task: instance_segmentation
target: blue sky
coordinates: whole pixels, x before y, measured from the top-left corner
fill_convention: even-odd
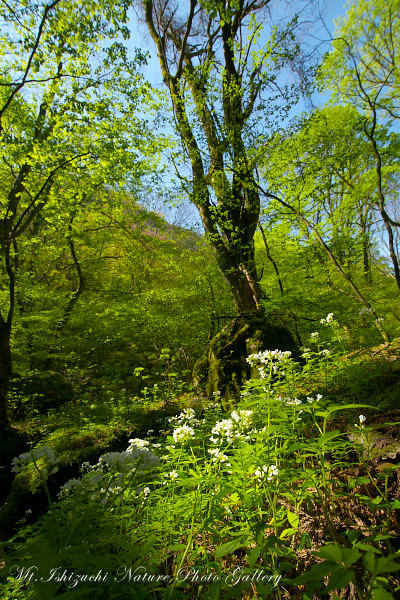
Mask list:
[[[302,9],[301,18],[303,25],[305,39],[309,47],[317,46],[321,54],[329,50],[329,41],[334,32],[334,19],[346,12],[345,3],[341,0],[317,0],[317,2],[309,2],[301,0],[272,0],[272,14],[277,15],[277,19],[294,16],[295,10]],[[138,47],[149,52],[148,66],[143,71],[146,78],[153,86],[165,90],[163,83],[159,64],[154,44],[150,37],[144,24],[140,24],[132,10],[130,23],[131,35],[130,46]],[[187,202],[172,208],[160,201],[155,200],[150,207],[164,214],[169,221],[185,226],[193,226],[198,228],[200,224],[196,209]],[[292,111],[292,117],[308,108],[304,102],[300,102],[298,106]],[[327,97],[316,96],[312,99],[314,104],[321,105],[326,101]],[[173,172],[164,179],[168,188],[173,178]],[[320,13],[323,21],[316,22]]]

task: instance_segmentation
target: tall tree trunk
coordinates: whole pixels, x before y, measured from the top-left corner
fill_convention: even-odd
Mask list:
[[[194,383],[205,385],[209,395],[220,395],[224,406],[228,408],[239,394],[240,387],[250,373],[245,359],[250,353],[265,349],[294,349],[294,341],[287,329],[276,327],[267,322],[262,305],[263,294],[257,277],[254,248],[254,237],[260,215],[260,197],[254,175],[255,166],[247,145],[247,125],[263,82],[260,73],[264,66],[262,60],[248,75],[247,83],[243,82],[243,65],[238,57],[236,43],[242,43],[241,28],[248,16],[268,3],[230,5],[228,12],[224,3],[217,3],[217,14],[207,10],[196,0],[189,0],[188,15],[184,25],[176,17],[175,5],[170,7],[168,0],[161,5],[153,0],[144,0],[145,17],[148,29],[155,43],[164,81],[168,88],[174,112],[176,127],[191,169],[191,180],[188,188],[186,179],[182,177],[191,200],[198,210],[208,239],[214,250],[219,267],[232,294],[237,315],[210,342],[203,356],[194,367]],[[213,76],[220,79],[219,97],[217,101],[208,85]],[[219,40],[222,65],[215,58],[217,40]],[[251,50],[249,46],[240,53],[243,58]],[[174,58],[170,60],[170,47],[174,48]],[[193,45],[193,35],[196,39],[195,51]],[[192,104],[188,105],[188,94]],[[200,128],[201,136],[196,137]]]

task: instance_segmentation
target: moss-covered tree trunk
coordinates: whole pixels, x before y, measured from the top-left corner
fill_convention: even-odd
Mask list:
[[[207,396],[221,401],[224,410],[230,410],[239,398],[242,385],[250,378],[251,370],[246,358],[251,354],[266,349],[272,349],[295,350],[296,345],[290,332],[284,327],[270,324],[261,311],[257,314],[237,317],[231,320],[210,342],[205,352],[195,365],[193,373],[194,382],[197,387],[205,390]]]
[[[252,15],[267,5],[268,0],[257,3],[229,2],[218,0],[212,3],[200,3],[196,0],[190,0],[177,11],[174,0],[167,0],[161,4],[152,0],[143,0],[146,24],[156,46],[164,82],[168,88],[173,108],[176,127],[184,149],[182,160],[188,159],[192,178],[183,178],[185,190],[198,210],[208,239],[214,250],[219,267],[232,294],[236,315],[210,343],[205,353],[195,367],[194,379],[197,384],[204,384],[209,394],[219,392],[227,408],[249,374],[246,359],[249,353],[264,349],[284,349],[295,346],[290,334],[285,328],[278,329],[265,320],[262,304],[262,293],[257,276],[254,252],[254,237],[260,214],[260,201],[256,176],[256,163],[250,141],[254,137],[249,122],[267,80],[269,46],[256,58],[253,52],[254,36],[244,39],[243,31]],[[286,57],[286,40],[292,39],[284,34],[281,39],[282,48],[275,51]],[[275,70],[271,77],[276,78]]]

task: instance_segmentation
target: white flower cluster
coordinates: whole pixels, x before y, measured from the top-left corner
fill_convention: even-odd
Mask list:
[[[253,411],[245,410],[240,410],[238,411],[232,411],[230,419],[225,419],[216,423],[211,432],[212,436],[210,438],[212,443],[217,444],[226,442],[231,444],[236,440],[246,440],[250,439],[250,434],[253,433],[252,426],[252,419]]]
[[[278,476],[279,472],[278,468],[276,465],[272,465],[268,466],[265,465],[255,471],[254,475],[258,480],[260,483],[266,477],[267,481],[271,481],[276,477]]]
[[[149,487],[145,487],[143,488],[137,488],[136,492],[136,496],[134,498],[135,503],[141,505],[139,506],[144,506],[145,503],[150,493],[150,489]]]
[[[296,398],[292,399],[288,397],[283,397],[277,396],[276,399],[277,399],[287,406],[297,406],[302,405],[302,401]]]
[[[99,499],[101,505],[105,505],[112,496],[121,494],[130,482],[134,475],[140,476],[153,469],[161,465],[160,459],[144,445],[141,449],[135,444],[136,440],[130,440],[130,446],[124,452],[109,452],[101,456],[97,464],[90,467],[86,466],[87,472],[83,475],[81,479],[72,479],[67,482],[60,488],[59,497],[62,498],[79,489],[81,493],[89,495],[92,500]],[[141,503],[143,500],[143,489],[137,489],[135,498],[139,498]]]
[[[303,346],[299,349],[303,352],[302,353],[301,357],[306,359],[311,357],[311,349]]]
[[[216,410],[221,408],[221,404],[216,402],[212,402],[205,406],[204,409],[205,411]],[[213,392],[213,395],[215,395],[215,392]]]
[[[333,322],[334,320],[334,313],[329,313],[325,319],[324,318],[320,320],[320,323],[323,324],[329,324]]]
[[[315,397],[307,397],[307,402],[311,404],[313,404],[319,402],[319,400],[321,400],[323,396],[319,394],[318,393],[315,399],[313,398]]]
[[[214,463],[219,462],[228,464],[227,465],[227,466],[231,466],[229,462],[229,461],[228,457],[224,454],[217,448],[211,448],[207,451],[213,456],[212,461]]]
[[[185,424],[181,426],[174,429],[173,436],[175,442],[180,443],[184,443],[189,441],[190,440],[195,438],[195,432],[193,428]]]
[[[166,479],[163,481],[163,485],[167,485],[173,481],[177,480],[179,478],[178,474],[175,469],[170,472],[163,475]]]
[[[56,458],[53,449],[46,445],[29,452],[23,453],[18,456],[13,458],[11,472],[18,473],[24,470],[30,464],[35,463],[37,468],[39,469],[42,480],[47,478],[58,471],[58,466],[56,465],[60,462],[60,458]],[[30,489],[33,494],[36,492],[42,481],[36,479],[30,483]],[[38,461],[40,461],[38,466]]]
[[[153,451],[161,448],[161,444],[159,443],[155,443],[139,438],[133,438],[135,439],[130,439],[129,442],[130,446],[127,448],[127,452],[134,452],[136,448],[145,451]]]
[[[265,369],[262,365],[268,365],[268,369],[272,367],[273,373],[278,373],[279,369],[291,356],[291,351],[282,351],[277,349],[275,350],[268,350],[264,351],[254,354],[248,356],[246,360],[252,367],[256,366],[259,372],[261,380],[262,379],[268,378],[268,374]],[[257,363],[261,363],[261,366],[258,366]],[[282,376],[285,373],[281,372]]]
[[[172,417],[168,419],[169,424],[173,426],[173,427],[187,425],[191,427],[197,427],[201,422],[196,418],[196,414],[193,408],[185,408],[179,415]]]
[[[140,438],[133,438],[135,439],[131,439],[128,441],[130,445],[127,450],[127,451],[131,451],[131,447],[134,446],[142,450],[149,451],[149,446],[150,444],[149,440],[145,440]]]
[[[317,332],[313,332],[313,334],[312,332],[310,336],[311,338],[312,339],[317,339],[319,337],[319,333]]]
[[[111,473],[110,472],[125,474],[134,472],[141,475],[152,467],[159,466],[160,462],[159,458],[147,449],[142,449],[132,445],[126,451],[120,452],[109,452],[100,457],[96,469],[96,471],[98,467],[101,472]]]
[[[262,362],[260,363],[266,364],[273,360],[278,362],[282,362],[291,356],[291,351],[282,351],[277,349],[275,350],[267,350],[254,354],[250,355],[245,359],[249,364],[253,365],[257,362]]]

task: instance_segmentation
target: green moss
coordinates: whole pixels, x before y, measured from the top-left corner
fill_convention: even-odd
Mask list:
[[[267,349],[276,349],[296,351],[296,345],[290,332],[286,328],[271,325],[264,317],[255,316],[247,319],[241,318],[236,318],[229,322],[210,342],[205,352],[195,365],[193,376],[194,383],[198,387],[205,387],[206,395],[210,398],[218,395],[225,410],[230,411],[240,396],[240,390],[245,381],[251,377],[251,369],[246,360],[248,355]]]

